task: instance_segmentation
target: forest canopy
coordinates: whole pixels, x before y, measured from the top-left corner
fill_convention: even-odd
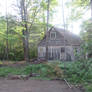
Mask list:
[[[16,0],[17,2],[18,3],[13,5],[13,6],[17,11],[15,16],[7,13],[7,11],[5,16],[0,16],[0,59],[3,60],[7,59],[12,60],[24,60],[28,55],[28,58],[36,58],[37,56],[37,45],[39,42],[43,37],[46,30],[47,20],[46,14],[47,10],[47,0],[33,0],[35,1],[29,0]],[[53,17],[54,11],[55,6],[58,4],[57,0],[51,0],[50,5],[50,18]],[[25,47],[25,44],[27,44],[27,47]],[[8,8],[6,7],[7,8],[6,10],[8,10]],[[50,24],[49,26],[51,26]],[[29,56],[28,54],[29,52]]]

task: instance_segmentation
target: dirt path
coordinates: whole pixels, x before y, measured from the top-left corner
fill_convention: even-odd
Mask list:
[[[5,79],[1,80],[0,78],[0,92],[82,92],[80,90],[75,88],[71,89],[64,83],[66,82],[60,81],[49,81],[45,80],[47,81],[33,80],[26,80],[28,81],[20,80],[7,80]]]

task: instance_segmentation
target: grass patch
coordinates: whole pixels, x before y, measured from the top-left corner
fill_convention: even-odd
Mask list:
[[[58,64],[53,63],[55,64],[49,63],[45,63],[47,64],[41,64],[33,65],[25,67],[24,71],[25,71],[26,74],[29,74],[30,72],[34,73],[38,73],[39,74],[41,78],[58,78],[62,76],[63,75],[63,71],[58,67]]]
[[[46,79],[46,78],[49,79],[57,78],[61,78],[62,74],[63,76],[63,72],[58,66],[58,64],[54,63],[55,64],[49,63],[45,63],[47,64],[41,64],[33,65],[35,64],[25,66],[20,68],[21,67],[17,68],[19,67],[15,68],[17,67],[0,67],[0,77],[7,77],[9,74],[14,75],[29,75],[31,73],[35,73],[39,75],[37,78]]]
[[[24,73],[23,70],[23,68],[18,69],[20,68],[7,67],[0,67],[0,77],[6,77],[10,74],[15,75],[19,75]]]

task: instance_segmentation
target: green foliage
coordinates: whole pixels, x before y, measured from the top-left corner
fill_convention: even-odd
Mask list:
[[[22,74],[23,70],[23,68],[17,69],[19,68],[7,67],[0,67],[0,77],[6,77],[10,74],[18,75]]]
[[[20,67],[16,66],[18,67],[0,67],[0,77],[7,77],[9,74],[14,75],[30,75],[28,74],[32,73],[40,75],[36,77],[31,77],[31,79],[36,79],[47,80],[59,78],[61,79],[64,78],[70,82],[72,82],[74,84],[82,84],[85,88],[86,92],[92,92],[92,59],[88,60],[84,60],[73,62],[57,62],[59,61],[52,63],[54,62],[49,63],[39,64],[33,64],[29,65],[29,64],[23,67],[22,66]]]
[[[85,90],[85,92],[92,92],[92,59],[87,60],[83,59],[84,60],[80,59],[82,60],[74,62],[68,62],[70,63],[66,62],[65,65],[60,64],[62,65],[59,66],[63,69],[64,69],[64,76],[66,79],[67,80],[72,83],[75,84],[81,84]]]
[[[90,0],[73,0],[72,3],[72,5],[76,7],[79,7],[88,8],[86,7],[90,5]]]
[[[24,60],[24,53],[23,55],[24,51],[23,53],[23,48],[19,47],[16,47],[10,51],[9,54],[9,59],[15,61],[20,61]]]
[[[53,64],[48,63],[46,64],[40,64],[34,65],[34,64],[32,65],[28,65],[24,67],[0,67],[0,77],[6,77],[10,74],[17,75],[29,75],[31,73],[35,73],[39,75],[38,77],[41,78],[46,78],[50,79],[57,78],[61,78],[63,75],[63,71],[57,66],[59,65]]]
[[[69,23],[77,21],[80,19],[84,18],[83,17],[87,12],[90,8],[91,4],[90,3],[91,0],[70,0],[72,1],[67,1],[66,5],[68,6],[66,7],[72,9],[70,10],[70,14],[68,18],[69,18]]]
[[[92,66],[91,68],[92,64],[92,61],[90,60],[88,61],[84,60],[80,60],[82,61],[78,61],[71,64],[72,65],[67,68],[69,69],[65,71],[67,72],[65,72],[67,76],[68,79],[74,83],[80,83],[85,82],[92,79]]]
[[[25,35],[24,37],[22,30],[23,32],[23,28],[25,31],[25,26],[24,28],[25,22],[20,20],[22,19],[20,18],[19,17],[21,15],[15,16],[17,17],[8,14],[7,16],[8,20],[8,26],[7,23],[6,16],[0,17],[0,60],[6,60],[7,52],[6,48],[7,46],[6,42],[8,39],[8,45],[9,53],[8,51],[9,56],[9,60],[12,60],[19,61],[24,59],[24,55],[23,42],[23,38],[27,37]],[[28,11],[27,16],[28,14],[28,19],[27,24],[28,24],[29,40],[29,46],[30,58],[37,58],[37,46],[40,41],[43,37],[46,30],[46,23],[47,19],[45,18],[47,18],[46,14],[47,8],[47,0],[43,0],[39,1],[40,0],[36,0],[30,1],[32,0],[29,0],[25,1],[27,5]],[[54,8],[57,4],[57,0],[51,0],[50,5],[50,17],[52,18],[54,12]],[[18,4],[19,7],[20,5],[21,0],[18,0],[17,4]],[[8,28],[8,35],[7,32],[7,26]],[[14,7],[17,6],[16,4]],[[18,17],[19,19],[19,20],[18,22]]]
[[[87,54],[88,52],[88,56],[91,57],[92,55],[92,47],[91,49],[92,45],[92,37],[91,32],[92,34],[92,24],[91,20],[86,20],[88,21],[84,21],[84,22],[81,27],[82,27],[82,29],[80,33],[81,34],[81,38],[82,38],[84,42],[83,46],[84,44],[83,49],[84,49]]]
[[[86,92],[92,92],[92,84],[88,84],[88,82],[85,86],[86,90],[85,88]]]
[[[30,72],[39,74],[40,76],[38,77],[45,78],[51,78],[49,79],[54,78],[59,78],[63,75],[63,71],[55,64],[51,64],[50,63],[46,64],[43,64],[33,65],[25,67],[24,72],[27,74],[30,74]],[[25,72],[25,71],[26,71],[27,72]]]

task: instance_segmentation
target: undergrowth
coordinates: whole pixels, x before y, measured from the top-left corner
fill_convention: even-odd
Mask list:
[[[34,73],[40,75],[36,77],[31,77],[31,79],[35,79],[48,80],[60,78],[59,79],[67,78],[65,79],[74,84],[82,84],[85,88],[86,92],[92,92],[92,60],[80,60],[82,61],[70,62],[64,62],[66,63],[60,62],[54,62],[53,64],[53,62],[42,64],[31,64],[21,67],[17,68],[19,67],[0,67],[0,77],[6,77],[10,74],[15,75],[29,75],[30,73]]]
[[[91,59],[89,60],[82,60],[74,62],[69,65],[65,68],[65,72],[64,72],[66,79],[70,82],[74,84],[80,84],[84,86],[86,91],[87,92],[92,92],[92,60]]]
[[[35,64],[37,65],[34,64],[30,65],[32,64],[19,68],[21,67],[17,68],[19,67],[15,68],[17,67],[0,67],[0,77],[7,77],[9,75],[29,75],[30,73],[34,73],[40,75],[36,77],[38,78],[42,79],[41,78],[43,79],[46,78],[44,79],[49,78],[47,79],[59,78],[63,77],[63,71],[59,68],[57,63],[51,64],[53,63],[47,63],[45,64]]]

